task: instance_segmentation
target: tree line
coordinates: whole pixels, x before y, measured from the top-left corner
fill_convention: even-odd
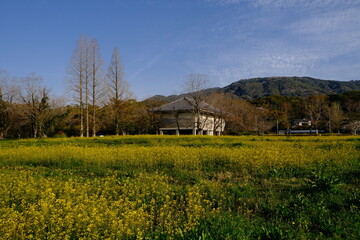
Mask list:
[[[20,78],[15,82],[11,81],[5,81],[4,72],[1,73],[2,78],[0,90],[0,138],[22,138],[45,137],[82,136],[94,136],[97,134],[136,134],[155,133],[154,125],[156,127],[155,118],[146,110],[152,107],[151,103],[139,102],[132,98],[123,98],[119,95],[118,99],[112,98],[107,100],[103,99],[104,102],[94,105],[92,91],[86,99],[86,93],[84,93],[84,102],[80,103],[66,104],[66,99],[54,97],[49,89],[41,85],[42,79],[40,75],[32,73],[27,76]]]
[[[51,96],[51,90],[42,85],[43,78],[38,73],[31,73],[24,77],[11,78],[5,70],[0,70],[0,138],[19,138],[55,136],[94,136],[98,133],[107,134],[140,134],[153,132],[152,116],[147,111],[148,106],[141,102],[137,102],[129,89],[129,84],[124,78],[124,72],[119,50],[115,47],[107,70],[105,70],[104,62],[101,56],[99,45],[96,39],[92,39],[87,36],[80,36],[68,66],[67,73],[67,94],[66,99],[71,99],[71,104],[67,105],[67,100]]]
[[[212,94],[208,96],[208,102],[220,108],[224,111],[224,117],[226,120],[226,126],[227,134],[240,134],[245,132],[263,134],[266,132],[278,133],[280,129],[288,132],[291,130],[307,130],[311,129],[315,133],[322,130],[328,133],[337,133],[356,134],[360,129],[360,91],[353,91],[342,94],[326,95],[318,95],[302,97],[291,97],[276,95],[266,97],[251,101],[245,100],[224,94]],[[311,122],[311,126],[300,126],[295,124],[295,120],[306,120]]]
[[[141,134],[156,134],[159,126],[159,116],[148,110],[159,106],[166,102],[152,100],[136,101],[124,76],[124,71],[119,51],[115,46],[109,65],[106,70],[97,40],[81,35],[68,65],[68,99],[72,99],[72,103],[68,104],[64,99],[52,95],[50,89],[42,85],[42,77],[36,73],[31,73],[24,77],[16,78],[12,77],[4,70],[0,70],[0,139],[7,138],[52,137],[75,136],[86,137],[100,135]],[[204,91],[207,81],[207,76],[203,74],[191,74],[186,77],[185,89],[196,102],[204,101],[222,110],[222,117],[226,122],[226,129],[225,134],[234,134],[253,133],[262,134],[268,131],[277,132],[281,129],[289,130],[294,127],[293,122],[297,119],[307,119],[311,121],[311,126],[305,127],[316,130],[321,129],[331,133],[355,133],[360,130],[360,92],[357,91],[334,95],[322,95],[303,97],[270,96],[252,101],[244,100],[236,96],[222,93],[211,93]]]

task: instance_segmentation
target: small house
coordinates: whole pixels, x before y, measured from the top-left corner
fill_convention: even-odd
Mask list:
[[[203,101],[197,103],[192,98],[184,97],[177,100],[151,110],[153,112],[160,115],[159,134],[161,135],[165,134],[180,135],[221,135],[224,130],[225,124],[223,117],[223,112],[219,109],[212,106]]]

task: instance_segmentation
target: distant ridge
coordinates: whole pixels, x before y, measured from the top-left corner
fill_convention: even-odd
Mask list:
[[[222,93],[228,93],[233,94],[247,100],[254,100],[259,98],[273,95],[292,96],[305,96],[325,94],[327,95],[344,93],[350,91],[360,91],[360,80],[344,81],[324,80],[308,77],[265,77],[263,78],[256,78],[240,80],[222,88],[212,88],[204,90],[207,93],[211,93],[215,92]],[[185,94],[175,95],[168,96],[156,95],[148,99],[166,102],[173,101],[181,97],[185,96]]]

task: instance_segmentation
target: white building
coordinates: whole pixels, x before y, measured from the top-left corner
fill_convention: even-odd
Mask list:
[[[298,119],[296,120],[295,120],[293,125],[292,128],[306,127],[310,127],[311,125],[311,121],[306,119]]]
[[[194,100],[187,97],[185,97],[159,107],[151,110],[152,111],[160,115],[159,135],[168,134],[174,134],[178,135],[182,134],[205,135],[220,135],[224,131],[225,123],[224,119],[222,118],[223,112],[219,109],[212,106],[204,102],[201,102],[197,105]]]

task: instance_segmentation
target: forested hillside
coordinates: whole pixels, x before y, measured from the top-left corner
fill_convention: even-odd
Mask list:
[[[233,94],[247,100],[252,100],[273,95],[290,96],[307,96],[324,94],[326,95],[339,94],[351,91],[360,91],[360,80],[348,81],[340,81],[324,80],[308,77],[268,77],[264,78],[257,78],[240,80],[222,88],[212,88],[203,90],[208,93],[228,93]],[[159,95],[155,95],[152,99],[169,102],[174,100],[182,96],[172,95],[167,97]]]

